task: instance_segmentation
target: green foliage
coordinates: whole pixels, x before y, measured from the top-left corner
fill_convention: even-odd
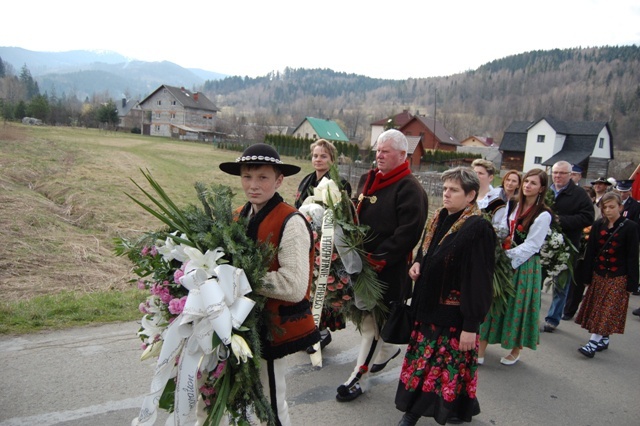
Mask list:
[[[51,110],[47,96],[37,95],[32,98],[27,108],[26,112],[27,116],[32,117],[39,119],[43,121],[47,121]]]
[[[472,159],[479,158],[483,157],[479,154],[468,153],[452,151],[434,150],[432,151],[426,151],[422,159],[423,162],[428,164],[435,163],[442,163],[459,160],[466,159]]]
[[[26,92],[26,99],[29,100],[33,99],[36,96],[40,95],[38,84],[33,78],[25,63],[21,70],[20,76],[20,80]]]
[[[267,134],[264,143],[271,145],[276,149],[281,156],[291,156],[300,159],[310,159],[310,146],[314,141],[313,139],[296,137],[296,136],[276,134]],[[343,156],[350,158],[355,161],[358,157],[359,149],[357,144],[340,141],[331,141],[336,148],[338,153],[338,157]]]
[[[112,100],[110,100],[105,104],[101,105],[96,111],[96,119],[101,123],[106,123],[110,125],[114,125],[119,122],[119,118],[116,106]]]

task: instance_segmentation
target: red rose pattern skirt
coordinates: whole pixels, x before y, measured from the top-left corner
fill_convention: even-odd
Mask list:
[[[433,418],[438,424],[445,425],[448,418],[456,418],[470,423],[473,416],[481,413],[476,396],[477,382],[477,349],[470,351],[460,351],[459,346],[460,330],[454,327],[442,327],[416,322],[413,329],[403,363],[395,401],[398,410]]]
[[[629,299],[629,294],[626,289],[627,277],[623,276],[612,278],[602,277],[594,272],[592,282],[588,287],[575,321],[591,333],[599,334],[604,336],[616,333],[623,334],[625,326]]]

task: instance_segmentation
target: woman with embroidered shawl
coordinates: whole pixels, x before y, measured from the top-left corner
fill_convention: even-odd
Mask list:
[[[485,350],[488,344],[498,343],[511,352],[499,361],[504,365],[514,365],[519,359],[522,346],[535,350],[539,341],[539,328],[540,292],[542,280],[542,271],[539,252],[544,242],[552,220],[552,215],[549,208],[545,203],[545,195],[548,188],[548,176],[542,169],[532,169],[525,174],[519,193],[517,206],[512,201],[508,206],[508,226],[509,234],[503,244],[506,254],[510,259],[515,272],[513,278],[515,294],[509,298],[504,312],[498,313],[491,310],[480,328],[480,346],[478,356],[478,363],[483,365]]]
[[[489,221],[484,219],[476,201],[480,183],[474,171],[468,168],[459,167],[443,172],[443,207],[435,212],[428,225],[427,232],[418,260],[411,267],[409,275],[415,282],[411,306],[415,321],[403,363],[395,400],[396,407],[405,413],[399,425],[415,425],[421,416],[432,417],[441,425],[454,419],[470,422],[480,411],[476,396],[477,382],[477,367],[478,329],[492,302],[492,283],[495,260],[496,235]]]

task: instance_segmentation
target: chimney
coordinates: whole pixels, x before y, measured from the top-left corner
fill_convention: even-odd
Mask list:
[[[126,103],[126,98],[122,98],[122,108],[123,108],[125,107],[127,102]]]
[[[194,101],[198,102],[196,101],[198,101],[199,94],[200,93],[196,92],[194,94],[193,92],[193,97]]]

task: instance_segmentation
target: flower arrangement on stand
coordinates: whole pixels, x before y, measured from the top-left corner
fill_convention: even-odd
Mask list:
[[[116,240],[116,254],[129,257],[138,287],[149,291],[149,297],[139,306],[143,315],[139,332],[143,350],[141,359],[158,357],[149,395],[145,399],[138,418],[133,420],[132,425],[153,425],[158,407],[172,412],[174,425],[182,425],[197,405],[204,407],[205,425],[218,425],[225,416],[234,424],[248,425],[252,417],[273,426],[275,418],[263,391],[259,378],[261,348],[259,334],[265,299],[257,293],[276,250],[271,246],[258,244],[246,236],[246,225],[242,219],[235,219],[231,205],[233,194],[229,187],[214,184],[209,188],[197,182],[196,189],[201,206],[191,205],[183,209],[178,208],[149,173],[142,171],[156,195],[151,194],[134,182],[151,203],[152,207],[127,194],[131,199],[164,224],[165,229],[147,233],[136,241],[121,239]]]
[[[354,207],[345,191],[336,183],[341,181],[334,165],[330,171],[331,179],[323,178],[314,190],[314,194],[305,199],[300,209],[311,225],[315,242],[316,256],[313,287],[314,297],[317,292],[318,278],[325,273],[327,280],[323,305],[325,326],[333,330],[341,328],[347,318],[359,327],[366,311],[373,312],[374,318],[385,319],[388,311],[383,302],[384,284],[378,280],[376,273],[366,259],[366,254],[362,248],[367,237],[368,226],[357,224]],[[329,225],[333,232],[333,238],[328,241],[328,249],[324,248],[322,239],[327,244],[327,231],[323,232],[323,224],[326,231],[327,220],[332,221]],[[330,268],[323,272],[327,264]]]

